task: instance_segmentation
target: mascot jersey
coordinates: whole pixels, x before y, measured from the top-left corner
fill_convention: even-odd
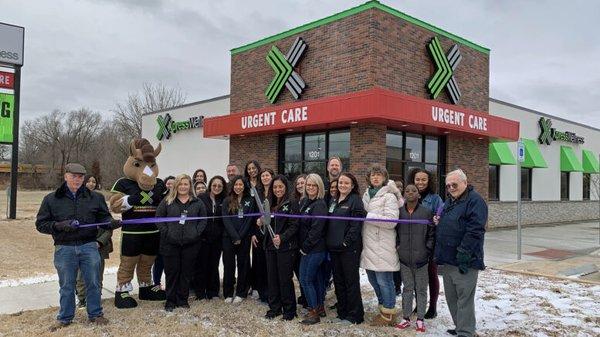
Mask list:
[[[156,209],[163,197],[166,191],[166,187],[163,181],[157,178],[156,183],[151,191],[143,191],[136,181],[126,178],[120,178],[114,185],[111,191],[121,193],[129,196],[128,203],[132,208],[122,213],[122,220],[149,218],[155,217]],[[123,224],[122,229],[125,232],[149,232],[147,231],[157,232],[159,228],[154,224]]]

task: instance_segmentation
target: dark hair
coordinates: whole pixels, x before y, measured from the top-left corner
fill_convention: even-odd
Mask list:
[[[353,187],[349,194],[360,194],[359,191],[358,181],[354,175],[348,172],[342,172],[338,178],[338,192],[339,190],[339,178],[343,177],[341,176],[345,176],[350,179],[351,179],[353,186]]]
[[[337,178],[330,181],[329,186],[329,195],[331,195],[331,187],[335,182],[336,186],[336,190],[338,185],[338,179],[340,178]],[[337,191],[337,196],[335,197],[339,197],[339,188]]]
[[[244,176],[238,175],[231,180],[231,184],[230,188],[228,192],[229,202],[229,207],[228,211],[233,212],[238,210],[240,205],[238,199],[237,195],[234,191],[234,185],[238,180],[242,180],[244,187],[244,189],[242,193],[242,197],[249,195],[250,185],[248,181]]]
[[[168,182],[167,181],[172,179],[175,180],[175,177],[171,175],[167,176],[164,180],[164,183]]]
[[[290,199],[290,188],[288,179],[283,175],[279,174],[275,176],[274,176],[271,183],[269,187],[269,197],[271,204],[272,209],[276,209],[284,202]],[[285,193],[280,203],[279,204],[277,198],[273,192],[273,188],[275,181],[281,181],[285,186]]]
[[[198,169],[193,173],[192,178],[192,179],[195,183],[196,179],[196,175],[200,172],[202,172],[204,177],[204,181],[206,184],[207,178],[206,172],[202,169]]]
[[[379,164],[373,164],[369,169],[366,175],[366,180],[369,187],[373,187],[370,180],[371,175],[379,173],[379,174],[383,175],[384,179],[383,183],[382,181],[382,186],[386,186],[387,185],[389,181],[389,177],[387,169],[383,166]]]
[[[219,199],[220,198],[224,198],[224,197],[227,193],[226,188],[227,190],[227,184],[225,180],[222,176],[221,176],[218,175],[211,178],[207,186],[207,193],[211,194],[211,187],[214,180],[220,180],[223,186],[222,192],[217,195],[215,195],[215,198]]]
[[[90,178],[94,178],[96,181],[96,185],[94,189],[95,190],[99,189],[98,188],[98,179],[93,175],[86,175],[84,181],[84,185],[88,185],[87,184]]]
[[[419,191],[419,193],[423,196],[428,195],[426,194],[436,193],[435,185],[432,173],[429,171],[425,169],[419,168],[415,168],[409,172],[407,183],[404,187],[405,188],[410,184],[414,184],[415,182],[415,178],[417,173],[425,173],[428,177],[428,185],[424,191]]]
[[[257,160],[251,160],[247,162],[245,166],[243,175],[250,181],[251,178],[248,173],[248,167],[250,164],[254,164],[254,165],[257,169],[258,174],[257,179],[257,185],[260,180],[260,175],[262,170],[260,164]]]
[[[293,191],[292,196],[294,201],[297,202],[302,198],[302,194],[298,192],[296,188],[297,182],[300,178],[304,178],[306,181],[306,174],[298,174],[300,175],[296,176],[293,182]]]
[[[272,178],[272,181],[275,176],[275,174],[273,170],[269,168],[265,168],[261,170],[258,176],[259,180],[261,176],[264,172],[266,172],[270,173],[270,174]],[[262,181],[261,184],[262,186]]]

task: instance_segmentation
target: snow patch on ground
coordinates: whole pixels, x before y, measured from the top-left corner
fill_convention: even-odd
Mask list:
[[[41,275],[34,277],[24,278],[20,279],[16,279],[0,280],[0,288],[9,287],[14,287],[24,285],[29,285],[50,282],[54,281],[58,281],[58,274],[49,274],[51,275],[45,274],[47,275]],[[118,267],[110,267],[106,268],[104,274],[116,274]]]

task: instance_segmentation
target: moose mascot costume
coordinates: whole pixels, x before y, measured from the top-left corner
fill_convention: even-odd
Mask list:
[[[159,172],[156,159],[162,149],[160,143],[155,150],[147,139],[133,139],[129,147],[129,156],[123,168],[125,177],[118,179],[112,189],[113,194],[109,201],[111,210],[116,213],[122,213],[123,220],[155,217],[155,212],[166,191],[165,183],[156,177]],[[117,274],[117,284],[115,296],[115,307],[120,308],[132,308],[137,306],[136,300],[130,296],[129,292],[133,290],[131,281],[136,270],[139,287],[139,300],[161,301],[166,299],[165,292],[152,284],[151,269],[159,249],[160,234],[155,224],[123,224],[122,229],[122,235],[120,263]]]

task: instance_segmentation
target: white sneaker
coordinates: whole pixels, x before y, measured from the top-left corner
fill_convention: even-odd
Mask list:
[[[233,299],[232,303],[236,303],[234,304],[241,303],[243,300],[243,298],[242,298],[238,296],[237,296]]]
[[[233,303],[234,299],[231,297],[227,297],[229,298],[225,298],[224,301],[226,303]]]

